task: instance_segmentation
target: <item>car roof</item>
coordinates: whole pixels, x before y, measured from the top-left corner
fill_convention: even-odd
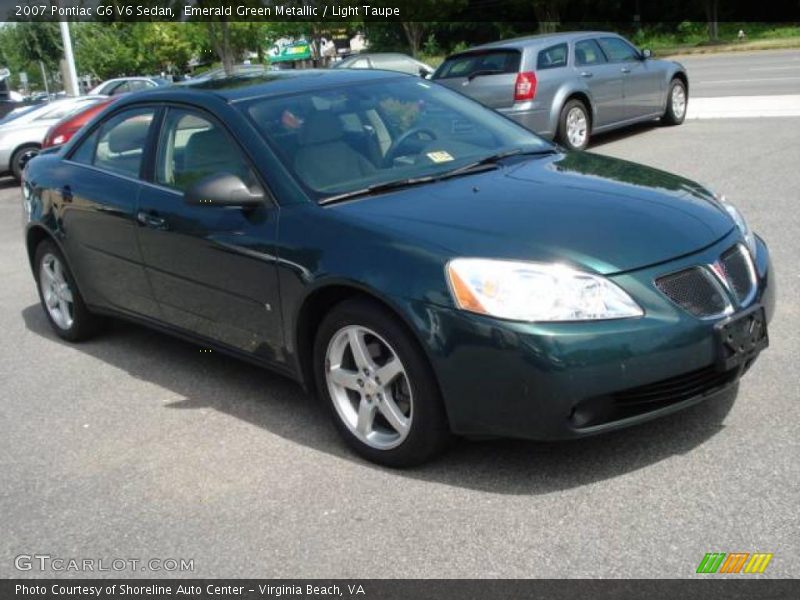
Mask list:
[[[534,35],[508,39],[472,47],[462,52],[455,53],[451,56],[456,56],[462,54],[469,54],[470,52],[488,49],[521,49],[531,47],[537,47],[580,39],[585,37],[604,36],[613,36],[618,37],[618,34],[606,31],[574,31],[572,32],[564,32]]]
[[[206,94],[221,97],[230,103],[246,99],[304,92],[347,84],[410,77],[414,77],[401,73],[377,70],[335,69],[300,69],[296,70],[270,71],[254,74],[236,75],[226,78],[208,80],[196,82],[191,81],[147,91],[142,91],[129,95],[133,101],[156,100],[167,101],[173,98],[181,97],[186,98],[187,93],[201,96]],[[126,105],[131,100],[125,99]]]

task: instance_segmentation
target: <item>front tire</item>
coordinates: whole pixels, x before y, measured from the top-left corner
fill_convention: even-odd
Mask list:
[[[585,104],[581,100],[573,99],[567,102],[562,109],[559,119],[559,124],[557,136],[560,143],[571,150],[584,150],[588,145],[590,137],[591,123],[591,118],[588,110]]]
[[[59,337],[72,342],[76,342],[86,339],[96,332],[99,321],[98,317],[90,313],[85,304],[65,260],[54,242],[47,240],[40,243],[36,250],[34,263],[36,272],[36,280],[41,304],[52,328]]]
[[[666,109],[664,114],[661,119],[664,124],[672,126],[681,124],[685,119],[688,106],[688,94],[685,84],[679,78],[674,78],[671,82],[668,92]]]
[[[22,181],[21,180],[22,173],[27,162],[39,154],[41,148],[37,145],[29,144],[16,149],[10,160],[10,168],[12,176],[18,182]]]
[[[335,426],[346,442],[356,453],[373,462],[392,467],[408,467],[426,462],[446,447],[450,434],[444,409],[432,371],[416,342],[392,314],[375,302],[364,299],[352,299],[339,304],[323,319],[316,336],[313,359],[316,387],[321,399],[329,406]]]

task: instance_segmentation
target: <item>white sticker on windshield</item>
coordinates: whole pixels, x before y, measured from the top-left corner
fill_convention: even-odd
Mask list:
[[[437,163],[448,162],[454,160],[454,158],[448,152],[444,151],[434,151],[426,154],[429,159],[433,162]]]

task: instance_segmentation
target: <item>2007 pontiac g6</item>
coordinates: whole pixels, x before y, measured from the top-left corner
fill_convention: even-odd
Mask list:
[[[65,146],[31,160],[24,173],[23,194],[27,221],[26,244],[45,313],[57,335],[76,342],[95,332],[101,316],[123,317],[194,340],[292,376],[323,398],[342,437],[363,457],[392,466],[417,465],[443,449],[452,435],[553,439],[579,437],[634,424],[685,408],[731,388],[768,343],[767,326],[775,305],[768,248],[730,203],[693,182],[652,168],[590,154],[566,152],[464,96],[419,78],[377,71],[332,70],[272,73],[168,88],[131,95],[111,105]]]

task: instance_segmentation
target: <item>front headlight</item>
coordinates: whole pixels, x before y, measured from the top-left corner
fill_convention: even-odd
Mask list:
[[[627,318],[642,316],[644,312],[628,294],[608,279],[558,264],[525,262],[472,258],[456,258],[448,263],[446,269],[450,289],[455,303],[460,309],[505,319],[534,322],[539,321],[549,322]]]
[[[755,259],[756,255],[756,240],[755,235],[748,225],[742,214],[734,205],[727,201],[724,195],[717,195],[716,198],[720,204],[731,217],[744,238],[752,257]]]

